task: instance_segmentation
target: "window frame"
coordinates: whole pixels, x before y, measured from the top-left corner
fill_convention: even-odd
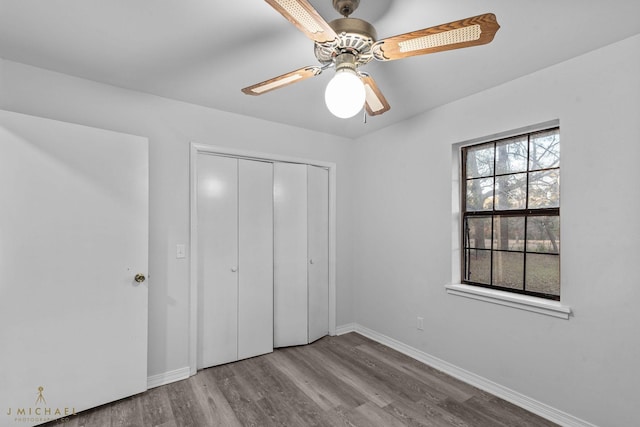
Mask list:
[[[529,250],[527,246],[527,228],[530,218],[538,216],[557,217],[560,224],[560,203],[555,207],[533,208],[529,206],[529,180],[532,173],[557,171],[559,180],[560,166],[559,160],[557,166],[531,169],[531,138],[537,134],[554,131],[560,134],[559,124],[548,127],[533,129],[493,139],[489,139],[460,147],[460,219],[459,223],[460,253],[460,283],[465,285],[472,286],[532,297],[542,298],[546,300],[560,301],[561,282],[560,273],[560,248],[557,253]],[[540,254],[558,256],[558,294],[527,290],[527,254]],[[496,209],[496,178],[526,173],[525,192],[525,207],[517,209]],[[523,255],[522,268],[522,289],[502,286],[494,284],[494,257],[495,253],[517,253]],[[524,171],[496,173],[497,146],[502,142],[526,137],[527,148],[526,167]],[[495,239],[494,230],[496,218],[523,218],[524,228],[523,232],[524,242],[522,250],[499,249],[495,248]],[[493,178],[492,190],[493,198],[491,210],[475,210],[467,211],[467,184],[469,180]],[[470,149],[493,145],[493,161],[492,170],[490,175],[467,178],[467,153]],[[468,218],[490,218],[491,224],[490,249],[472,248],[468,243]],[[490,256],[489,263],[489,283],[482,283],[466,279],[469,264],[470,252],[479,250],[488,252]],[[558,185],[558,201],[560,198],[560,189]],[[556,239],[560,244],[560,233]]]

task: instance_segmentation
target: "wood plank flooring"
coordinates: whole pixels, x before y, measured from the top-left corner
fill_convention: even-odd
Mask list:
[[[279,349],[270,354],[203,370],[189,379],[152,389],[144,393],[80,413],[65,423],[51,422],[45,426],[88,427],[129,427],[290,426],[373,426],[501,427],[554,426],[555,424],[469,385],[356,333],[335,337],[326,337],[310,345]]]

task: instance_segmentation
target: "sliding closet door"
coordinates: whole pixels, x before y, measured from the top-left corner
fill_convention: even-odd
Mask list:
[[[238,182],[237,159],[203,154],[198,156],[197,165],[197,178],[198,256],[198,314],[198,337],[199,349],[198,368],[208,367],[237,360],[238,315]]]
[[[308,166],[307,178],[308,182],[307,204],[308,208],[308,320],[308,342],[312,342],[328,334],[329,330],[329,313],[328,309],[329,301],[329,195],[328,170],[320,167]]]
[[[307,165],[275,162],[274,167],[274,272],[274,347],[279,347],[308,344],[308,330],[307,307],[308,302],[307,277]]]
[[[238,314],[238,360],[273,351],[273,163],[255,161],[239,160],[238,180],[239,214],[238,239],[239,243],[238,286],[239,297]]]

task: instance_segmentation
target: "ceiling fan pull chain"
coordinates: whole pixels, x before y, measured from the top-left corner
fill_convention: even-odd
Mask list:
[[[367,114],[366,109],[363,109],[363,123],[366,124],[367,124]]]

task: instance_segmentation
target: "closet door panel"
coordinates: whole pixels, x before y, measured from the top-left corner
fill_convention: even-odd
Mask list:
[[[239,223],[238,230],[239,252],[238,284],[239,295],[238,318],[238,360],[273,351],[273,176],[273,163],[245,160],[239,160],[238,189]]]
[[[308,330],[307,307],[308,300],[307,281],[307,165],[284,163],[274,163],[274,170],[274,334],[274,347],[280,347],[304,344],[308,343]]]
[[[329,313],[328,309],[329,301],[329,195],[328,169],[308,165],[308,195],[307,199],[308,207],[308,304],[309,342],[314,341],[328,334],[329,328]]]
[[[198,290],[199,298],[198,317],[199,369],[237,360],[237,340],[238,272],[238,238],[237,159],[203,154],[198,156],[197,177],[198,258]]]

